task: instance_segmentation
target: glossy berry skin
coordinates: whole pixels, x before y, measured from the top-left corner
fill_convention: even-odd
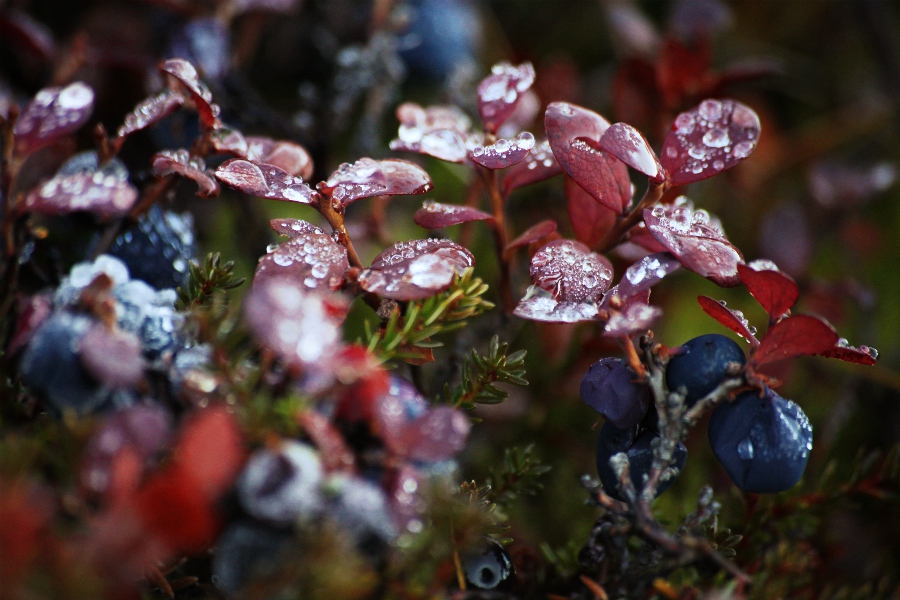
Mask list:
[[[108,253],[122,260],[127,266],[132,279],[143,280],[156,289],[175,288],[187,284],[189,273],[189,263],[195,256],[196,250],[193,229],[193,221],[189,214],[181,215],[155,206],[141,217],[137,225],[116,238]]]
[[[397,536],[397,530],[392,518],[387,498],[382,488],[360,477],[335,474],[323,485],[326,502],[324,509],[324,517],[332,521],[347,534],[361,553],[372,558],[379,558],[392,540]]]
[[[481,589],[495,589],[510,577],[514,571],[512,562],[504,547],[499,543],[493,540],[487,540],[485,546],[481,549],[463,556],[461,560],[467,583],[472,586]]]
[[[238,591],[255,575],[259,577],[276,570],[279,556],[289,548],[293,535],[290,530],[276,528],[256,521],[248,520],[231,524],[220,537],[216,545],[212,565],[213,581],[217,587],[230,596]]]
[[[594,363],[583,377],[580,388],[581,400],[596,410],[615,426],[621,429],[626,429],[637,425],[647,412],[650,402],[650,389],[645,383],[635,383],[636,375],[629,367],[626,361],[608,356]]]
[[[710,443],[716,456],[735,485],[746,492],[757,493],[777,493],[793,487],[802,477],[812,446],[812,428],[807,417],[797,404],[780,396],[767,388],[762,396],[755,390],[743,393],[732,402],[723,404],[714,411],[710,419],[708,431]]]
[[[322,477],[322,469],[319,457],[313,447],[292,440],[283,442],[276,450],[267,448],[256,451],[249,459],[237,482],[238,497],[245,510],[255,518],[277,525],[289,525],[299,519],[314,517],[322,507],[319,487]]]
[[[639,431],[638,427],[620,429],[607,422],[600,431],[596,456],[598,476],[603,486],[604,493],[617,500],[625,500],[620,491],[617,477],[609,461],[611,457],[620,452],[626,453],[629,461],[630,478],[638,494],[642,490],[644,477],[649,474],[653,460],[652,441],[660,436],[653,430]],[[671,477],[660,480],[656,492],[657,497],[672,485],[686,463],[687,448],[679,442],[674,453],[675,462],[673,466],[678,471]]]
[[[727,368],[730,363],[735,362],[743,366],[746,362],[745,356],[739,345],[728,337],[717,334],[707,334],[692,339],[682,346],[682,353],[676,355],[671,358],[666,369],[666,382],[669,389],[674,391],[683,386],[687,389],[686,404],[690,407],[718,386],[727,375]]]

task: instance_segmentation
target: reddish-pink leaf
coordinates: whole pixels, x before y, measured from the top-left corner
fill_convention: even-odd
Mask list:
[[[310,233],[292,235],[292,239],[279,245],[272,251],[260,258],[254,277],[254,285],[273,279],[284,279],[297,287],[310,290],[327,289],[338,290],[343,283],[343,277],[349,266],[346,249],[323,233]]]
[[[122,138],[151,126],[173,113],[184,104],[184,97],[170,90],[165,90],[157,95],[143,100],[137,104],[131,112],[125,116],[124,122],[118,129],[117,136]]]
[[[92,173],[79,172],[68,175],[57,175],[30,192],[24,199],[24,212],[33,212],[50,215],[55,215],[81,211],[91,212],[107,218],[121,216],[128,212],[138,197],[138,190],[127,181],[102,171]]]
[[[834,347],[821,353],[821,355],[829,358],[833,358],[847,362],[871,366],[877,362],[878,353],[876,349],[868,346],[853,347],[848,345],[847,341],[841,337]]]
[[[795,304],[799,297],[799,289],[794,280],[780,270],[773,262],[766,260],[756,260],[746,264],[738,264],[738,270],[741,280],[747,289],[773,319],[777,318],[783,315]]]
[[[471,121],[461,110],[454,106],[436,106],[425,109],[413,103],[404,103],[397,108],[397,117],[401,124],[398,133],[398,138],[390,142],[390,149],[397,151],[406,151],[429,155],[442,160],[458,163],[466,162],[467,154],[467,141],[470,135]]]
[[[512,190],[539,182],[559,174],[563,171],[553,154],[548,141],[544,140],[535,145],[523,160],[510,167],[504,174],[502,182],[502,188],[505,195],[509,194]]]
[[[535,73],[533,66],[527,62],[517,66],[504,62],[492,66],[492,73],[480,82],[478,88],[479,112],[486,131],[496,133],[498,128],[510,117],[523,94],[530,89],[534,81]]]
[[[751,343],[752,346],[756,347],[759,343],[755,336],[756,329],[751,327],[741,311],[732,310],[727,308],[723,301],[718,301],[706,296],[698,296],[698,301],[705,312],[727,328],[741,336]]]
[[[289,141],[277,141],[264,137],[246,136],[247,148],[245,158],[255,163],[263,163],[273,165],[292,175],[308,180],[313,176],[313,164],[312,159],[308,152],[300,145]]]
[[[295,238],[303,234],[308,234],[312,233],[319,234],[324,234],[324,230],[304,220],[288,218],[270,219],[270,225],[274,231],[290,238]]]
[[[218,196],[220,189],[218,183],[214,178],[212,172],[206,168],[205,161],[200,157],[192,157],[186,149],[165,150],[154,155],[151,160],[153,173],[158,177],[162,177],[176,173],[192,180],[198,185],[197,195],[203,197],[213,197]]]
[[[383,195],[416,195],[425,193],[432,189],[433,185],[429,176],[421,167],[409,162],[395,159],[377,160],[362,158],[351,164],[345,162],[324,182],[318,183],[318,189],[338,201],[345,206],[359,199]]]
[[[678,115],[664,142],[661,157],[662,166],[668,171],[671,185],[683,185],[711,177],[733,166],[749,156],[756,146],[760,132],[760,122],[755,112],[745,105],[733,100],[706,99],[693,109]]]
[[[84,125],[92,114],[94,99],[94,92],[88,85],[79,81],[64,87],[51,87],[40,90],[34,98],[25,105],[14,127],[16,153],[23,156],[31,153],[61,137],[74,132]]]
[[[603,256],[593,252],[585,245],[577,241],[561,239],[545,244],[532,258],[530,269],[532,282],[539,287],[551,293],[555,299],[564,302],[596,302],[609,287],[613,274],[612,264]]]
[[[111,330],[102,325],[95,325],[79,341],[78,353],[82,364],[93,377],[111,389],[126,389],[134,387],[143,377],[144,362],[141,341],[135,334],[121,330]]]
[[[217,127],[209,133],[209,138],[214,149],[218,152],[232,154],[242,158],[247,158],[248,144],[247,140],[239,130],[222,125],[220,122]]]
[[[544,238],[556,231],[557,225],[555,221],[551,220],[544,220],[534,225],[521,234],[515,239],[508,244],[504,250],[505,255],[518,248],[527,246]]]
[[[459,410],[448,406],[439,406],[429,410],[409,423],[401,430],[397,445],[404,449],[404,453],[409,459],[426,462],[434,462],[451,458],[464,449],[471,426],[469,418]]]
[[[355,459],[352,451],[345,441],[343,436],[327,417],[313,410],[304,410],[298,415],[297,420],[318,450],[324,466],[329,472],[340,471],[347,471],[351,472],[355,470]]]
[[[293,176],[272,165],[258,164],[242,159],[229,159],[220,165],[214,175],[224,183],[246,194],[271,199],[308,204],[312,203],[318,194],[304,182],[301,178]]]
[[[631,185],[626,164],[599,148],[599,140],[609,127],[609,122],[594,112],[578,106],[561,102],[549,104],[545,114],[545,125],[549,143],[554,155],[561,166],[580,186],[599,202],[618,214],[631,202]]]
[[[628,239],[632,243],[652,253],[664,252],[667,251],[666,247],[659,243],[643,222],[641,222],[630,230]]]
[[[622,298],[628,298],[652,287],[669,274],[679,269],[681,265],[677,259],[667,252],[648,255],[629,266],[617,287],[617,294]]]
[[[195,491],[204,494],[211,499],[217,498],[229,488],[240,470],[244,460],[244,452],[241,432],[235,417],[223,408],[207,408],[191,416],[182,428],[175,450],[179,467],[192,477],[198,485]]]
[[[489,169],[503,169],[519,163],[526,157],[535,144],[535,137],[530,132],[522,132],[514,140],[504,139],[499,139],[493,144],[485,146],[479,145],[474,146],[469,153],[469,158],[474,162]]]
[[[639,131],[630,125],[623,123],[616,123],[611,125],[601,137],[599,141],[599,146],[632,168],[656,181],[661,181],[665,180],[665,174],[655,154],[647,141]]]
[[[644,222],[654,237],[688,269],[705,277],[724,287],[734,286],[741,283],[736,266],[744,260],[741,254],[726,238],[715,220],[704,210],[694,210],[691,202],[682,196],[673,205],[662,205],[644,211]]]
[[[359,282],[362,288],[385,298],[404,301],[428,298],[445,289],[451,284],[454,274],[459,273],[474,265],[474,257],[467,249],[447,239],[432,239],[398,242],[378,255],[372,263],[372,267],[361,272],[359,276]]]
[[[518,304],[513,314],[524,319],[544,322],[559,323],[572,323],[596,320],[598,313],[596,302],[561,302],[556,299],[548,292],[536,286],[531,286],[526,295]]]
[[[630,301],[620,310],[611,312],[604,329],[603,336],[612,338],[627,337],[639,333],[643,333],[650,329],[663,313],[662,309],[648,305],[646,301]]]
[[[837,334],[832,327],[817,317],[806,315],[796,315],[784,319],[774,324],[768,329],[752,359],[757,366],[771,362],[790,358],[802,355],[822,354],[830,350],[835,346],[839,339]]]
[[[195,67],[188,61],[178,58],[165,60],[160,67],[161,71],[170,75],[184,86],[194,103],[204,127],[214,129],[218,124],[219,106],[212,103],[212,95],[208,87],[200,81],[199,75]]]
[[[418,225],[427,229],[436,229],[474,221],[494,221],[494,216],[471,207],[459,205],[445,204],[428,200],[423,203],[423,207],[415,213],[414,220]]]
[[[598,202],[570,177],[566,176],[564,186],[567,199],[567,212],[575,234],[576,239],[591,247],[597,244],[611,228],[615,224],[617,213]]]

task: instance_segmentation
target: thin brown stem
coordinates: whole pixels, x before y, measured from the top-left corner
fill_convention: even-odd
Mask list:
[[[622,242],[630,230],[641,222],[644,209],[656,204],[662,197],[668,186],[666,182],[656,182],[651,180],[644,196],[631,212],[619,216],[615,224],[600,241],[595,245],[594,250],[600,253],[607,252]]]
[[[504,312],[510,312],[514,304],[511,290],[510,271],[510,264],[504,257],[504,251],[508,242],[508,235],[506,230],[504,210],[504,199],[500,191],[497,180],[497,171],[481,167],[476,167],[490,198],[494,222],[490,224],[493,232],[496,253],[500,274],[499,288],[501,307]]]
[[[347,251],[350,265],[362,269],[364,267],[353,245],[345,225],[343,211],[343,207],[339,206],[335,206],[335,202],[329,197],[325,196],[320,199],[316,208],[327,221],[337,236],[337,242],[344,246]]]

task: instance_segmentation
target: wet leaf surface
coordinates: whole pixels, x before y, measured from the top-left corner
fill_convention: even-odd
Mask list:
[[[519,163],[526,157],[535,144],[535,137],[530,132],[523,132],[518,135],[516,139],[498,139],[495,143],[486,146],[480,145],[475,145],[469,153],[469,158],[474,162],[489,169],[503,169]]]
[[[796,315],[784,319],[769,327],[752,359],[757,366],[802,355],[822,354],[832,349],[840,339],[832,327],[820,319],[809,315]]]
[[[199,157],[192,157],[187,150],[180,149],[178,150],[165,150],[154,155],[151,160],[152,168],[154,175],[162,177],[175,173],[183,176],[197,183],[198,187],[197,195],[203,197],[217,197],[220,191],[218,182],[214,178],[212,172],[206,168],[205,161]]]
[[[316,192],[299,178],[291,175],[275,166],[263,164],[258,165],[252,162],[242,159],[229,159],[220,165],[215,173],[216,178],[222,182],[246,194],[271,199],[309,204],[316,198]]]
[[[564,171],[555,158],[547,140],[543,140],[534,146],[522,161],[511,166],[504,174],[502,182],[502,188],[505,195],[509,194],[512,190],[545,180]]]
[[[435,462],[453,457],[464,449],[471,426],[469,418],[459,410],[448,406],[439,406],[430,409],[404,426],[399,433],[398,445],[404,449],[404,453],[409,459],[426,462]]]
[[[127,181],[113,175],[100,171],[92,173],[79,172],[68,175],[56,175],[30,192],[24,199],[24,211],[51,215],[57,215],[80,211],[86,211],[108,218],[124,215],[131,209],[138,197],[138,190]]]
[[[246,159],[248,146],[247,140],[241,132],[236,129],[220,124],[208,135],[214,149],[218,152],[231,154]]]
[[[184,104],[184,97],[170,90],[165,90],[157,95],[145,99],[138,103],[130,113],[126,115],[123,123],[118,129],[117,136],[122,138],[147,128],[162,120],[173,113]]]
[[[521,234],[507,245],[504,252],[508,253],[520,247],[527,246],[549,236],[557,230],[557,225],[555,221],[549,220],[544,220],[534,225]]]
[[[279,245],[272,251],[260,258],[254,277],[254,286],[272,279],[283,279],[297,287],[309,290],[331,289],[336,290],[340,288],[343,282],[343,277],[349,266],[346,249],[323,233],[307,232],[309,233],[295,233],[290,240]]]
[[[431,239],[400,242],[380,253],[373,262],[371,267],[360,272],[359,281],[362,288],[385,298],[403,301],[428,298],[445,289],[449,286],[455,273],[459,273],[474,265],[474,257],[467,249],[447,239]]]
[[[59,138],[75,132],[85,124],[92,114],[95,94],[93,90],[83,82],[78,81],[64,87],[51,87],[40,90],[33,99],[25,105],[14,127],[16,153],[23,156],[35,151]]]
[[[467,159],[467,143],[472,122],[461,110],[454,106],[436,106],[425,109],[413,103],[404,103],[397,108],[397,117],[401,124],[398,131],[398,138],[391,142],[390,149],[397,151],[408,151],[427,155],[450,162],[461,163]]]
[[[536,321],[556,323],[572,323],[595,320],[598,314],[598,309],[596,304],[592,302],[573,302],[557,301],[550,293],[535,286],[531,286],[525,298],[521,300],[515,309],[513,314],[521,318]]]
[[[705,296],[698,296],[698,301],[705,312],[727,328],[736,333],[748,341],[754,346],[757,346],[759,342],[755,336],[756,329],[752,327],[744,316],[742,312],[730,309],[725,306],[724,301],[717,301],[712,298]]]
[[[614,225],[616,220],[616,213],[597,201],[570,177],[566,177],[564,187],[567,199],[567,211],[576,239],[590,247],[596,245]]]
[[[200,79],[196,68],[188,61],[178,58],[174,58],[165,61],[160,67],[161,71],[170,75],[182,84],[189,94],[195,105],[203,125],[208,128],[215,128],[218,122],[219,107],[212,103],[212,94],[209,89]]]
[[[765,260],[756,260],[746,264],[738,264],[738,271],[742,282],[749,292],[773,319],[785,314],[797,301],[799,297],[799,288],[792,278],[780,271],[775,263]]]
[[[551,242],[542,247],[532,258],[530,269],[532,283],[549,292],[559,301],[579,303],[588,302],[596,302],[609,287],[613,274],[612,266],[608,259],[596,253],[591,252],[589,248],[580,242],[562,239]]]
[[[383,195],[416,195],[425,193],[433,188],[432,181],[426,172],[419,166],[409,162],[395,159],[377,160],[362,158],[351,164],[345,162],[326,181],[319,184],[317,188],[345,206],[359,199]]]
[[[627,337],[639,333],[643,333],[650,329],[663,314],[662,308],[648,305],[649,295],[643,296],[632,296],[620,310],[611,311],[603,332],[604,337]]]
[[[707,99],[689,111],[679,114],[664,142],[660,157],[663,167],[668,171],[671,185],[682,185],[711,177],[731,167],[748,157],[754,150],[758,141],[761,127],[758,117],[754,111],[745,105],[733,100]]]
[[[498,129],[512,114],[523,94],[534,84],[535,72],[530,62],[515,66],[508,63],[502,62],[492,66],[492,73],[480,82],[477,92],[478,96],[479,112],[486,131],[496,133]]]
[[[847,362],[865,365],[873,365],[877,362],[878,354],[877,350],[868,346],[862,346],[856,347],[850,346],[845,339],[841,338],[832,348],[821,353],[821,355],[829,358],[833,358]]]
[[[650,288],[655,285],[665,277],[681,267],[680,262],[668,252],[649,254],[627,268],[617,288],[618,295],[622,298],[628,298]]]
[[[415,213],[414,218],[416,224],[427,229],[436,229],[474,221],[494,221],[494,216],[471,207],[458,205],[440,203],[429,200],[423,203],[423,207]]]
[[[636,128],[624,123],[615,123],[610,126],[600,138],[599,143],[600,147],[614,156],[630,167],[656,181],[661,181],[666,178],[658,159],[644,136]]]
[[[304,234],[314,233],[319,234],[325,234],[324,230],[304,220],[287,218],[270,219],[270,225],[274,231],[290,238],[294,238]]]
[[[270,164],[280,168],[291,175],[300,177],[305,180],[309,180],[313,174],[313,163],[311,157],[305,148],[293,142],[287,141],[278,141],[263,137],[249,136],[245,138],[247,149],[244,157],[252,162]]]

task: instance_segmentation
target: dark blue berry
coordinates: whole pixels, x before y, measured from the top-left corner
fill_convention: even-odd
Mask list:
[[[109,250],[109,254],[117,257],[125,263],[132,278],[143,280],[157,289],[176,288],[187,284],[189,273],[189,262],[195,257],[196,251],[193,230],[193,220],[189,214],[180,215],[155,206],[140,218],[137,225],[117,237]]]
[[[619,488],[619,481],[609,461],[612,456],[621,452],[626,453],[629,461],[630,478],[639,495],[644,485],[644,479],[650,472],[653,460],[653,440],[660,438],[658,433],[651,430],[641,431],[636,427],[621,430],[610,423],[606,423],[601,430],[596,454],[598,476],[607,495],[619,500],[624,500]],[[657,487],[656,496],[658,496],[671,486],[685,465],[687,454],[686,447],[680,443],[675,448],[674,457],[675,461],[672,467],[676,470],[668,475],[664,473]]]
[[[637,425],[645,415],[650,404],[650,392],[647,384],[635,382],[636,376],[624,360],[608,357],[595,362],[583,377],[580,388],[580,393],[582,401],[592,407],[618,428],[626,429]]]
[[[403,40],[407,48],[401,51],[401,56],[414,75],[438,81],[445,80],[457,70],[466,66],[476,64],[475,55],[480,33],[480,22],[475,5],[471,0],[417,0],[411,3],[413,18]]]
[[[730,363],[738,363],[743,366],[746,361],[743,351],[737,343],[725,336],[717,334],[706,334],[690,340],[681,347],[682,352],[671,358],[666,369],[666,382],[669,389],[673,391],[683,387],[688,391],[685,399],[688,406],[692,405],[705,396],[719,385],[727,375],[727,368]]]
[[[254,453],[248,461],[238,480],[237,487],[238,497],[245,510],[254,517],[278,525],[289,525],[302,518],[311,519],[321,507],[319,487],[322,477],[322,469],[318,454],[310,446],[294,441],[285,441],[276,449],[265,448]]]
[[[494,540],[488,540],[484,547],[477,551],[462,556],[462,564],[467,583],[477,588],[484,589],[492,589],[496,588],[510,577],[514,571],[512,562],[504,547]]]
[[[341,475],[333,475],[326,484],[324,492],[327,498],[325,509],[326,516],[348,535],[357,549],[365,556],[376,558],[381,557],[388,545],[397,536],[397,529],[390,512],[388,501],[382,488],[360,477]]]
[[[767,388],[762,396],[755,390],[741,394],[733,402],[722,404],[713,413],[708,426],[709,439],[715,454],[736,486],[745,491],[755,493],[773,493],[786,490],[794,486],[802,476],[812,447],[812,428],[807,417],[796,403],[781,397]]]
[[[254,577],[259,577],[276,570],[279,559],[289,547],[293,536],[289,530],[279,529],[254,521],[233,523],[220,537],[216,545],[212,565],[213,583],[228,595],[233,594],[241,589],[245,583]]]

